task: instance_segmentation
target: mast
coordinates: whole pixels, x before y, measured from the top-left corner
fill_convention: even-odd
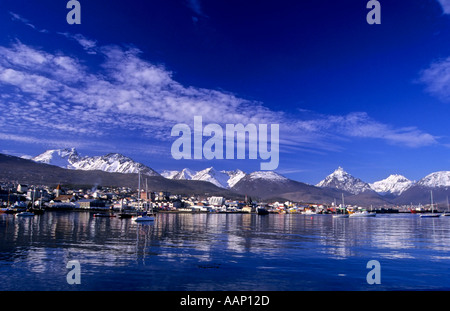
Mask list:
[[[430,191],[431,195],[431,212],[434,213],[433,198],[433,194],[432,190]]]
[[[148,211],[149,206],[148,199],[148,190],[147,177],[146,179],[146,190],[145,194],[146,208],[147,213]]]
[[[35,195],[36,187],[34,186],[32,198],[32,203],[31,210],[35,209],[34,208]]]
[[[138,209],[140,212],[140,196],[141,192],[140,183],[140,170],[138,173]]]

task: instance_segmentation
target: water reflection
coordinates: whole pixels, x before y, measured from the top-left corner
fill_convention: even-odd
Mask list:
[[[239,285],[259,283],[292,286],[300,281],[291,277],[330,278],[326,273],[340,262],[362,258],[397,260],[417,260],[444,263],[450,258],[450,218],[422,219],[413,215],[378,215],[374,218],[335,219],[328,215],[272,215],[262,216],[246,214],[158,214],[156,222],[148,224],[138,224],[129,219],[109,218],[94,218],[89,212],[48,212],[43,215],[30,218],[19,218],[12,215],[0,214],[0,281],[11,280],[8,284],[16,290],[24,276],[37,278],[47,286],[53,285],[64,289],[66,285],[60,276],[68,273],[65,264],[71,260],[78,259],[82,266],[85,283],[98,285],[98,275],[107,276],[103,282],[115,283],[130,282],[129,286],[144,286],[151,289],[178,288],[183,289],[198,286],[200,281],[206,289],[217,288],[218,278],[224,288],[228,284],[237,284],[236,278],[230,279],[232,275],[245,276],[247,284],[241,279]],[[332,274],[341,278],[352,273],[339,271]],[[159,279],[158,283],[149,281]]]

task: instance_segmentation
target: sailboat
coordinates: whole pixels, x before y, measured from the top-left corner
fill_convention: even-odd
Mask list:
[[[21,217],[31,217],[35,216],[35,213],[34,213],[28,209],[25,211],[19,212],[19,213],[15,215]],[[31,206],[33,209],[34,203],[34,199],[35,189],[34,189],[32,197],[32,202]]]
[[[146,214],[148,213],[148,207],[147,210],[140,216],[139,216],[133,220],[136,222],[151,222],[155,221],[155,216],[153,215],[153,211],[150,215]],[[138,190],[138,210],[142,209],[141,208],[140,204],[141,200],[141,196],[140,179],[140,173],[139,171]]]
[[[121,202],[121,204],[120,211],[118,215],[119,215],[119,218],[124,219],[132,218],[134,215],[134,213],[129,212],[125,210],[124,211],[123,200],[124,200],[122,197]]]
[[[346,214],[346,208],[344,202],[344,195],[342,192],[342,205],[344,209],[344,213],[342,214],[337,214],[337,210],[335,215],[333,215],[333,218],[348,218],[349,216],[350,215]]]
[[[425,218],[434,217],[438,217],[441,215],[437,213],[434,213],[433,195],[432,191],[430,191],[430,192],[431,196],[431,213],[429,213],[421,214],[420,217]]]
[[[450,216],[450,209],[448,197],[447,195],[447,211],[440,215],[443,216]]]

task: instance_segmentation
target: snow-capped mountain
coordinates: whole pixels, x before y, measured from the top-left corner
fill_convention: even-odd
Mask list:
[[[152,169],[140,163],[134,161],[130,158],[120,154],[116,153],[111,153],[103,156],[85,157],[78,161],[72,164],[75,169],[86,170],[99,170],[107,172],[124,173],[139,173],[150,176],[155,176],[160,175]]]
[[[333,173],[329,175],[323,180],[316,185],[317,187],[328,188],[333,188],[343,190],[349,192],[353,194],[358,194],[367,191],[372,191],[371,187],[360,179],[354,177],[345,171],[342,167],[338,167]]]
[[[107,172],[122,173],[138,173],[139,171],[143,174],[150,176],[158,176],[159,174],[152,169],[125,156],[117,153],[112,153],[102,156],[95,156],[91,157],[87,156],[81,157],[74,147],[70,149],[63,149],[49,150],[31,159],[36,162],[44,163],[70,169],[79,170],[99,170]]]
[[[237,183],[247,175],[246,173],[239,169],[235,169],[237,170],[229,171],[222,171],[227,173],[230,178],[229,179],[227,182],[229,187],[230,188],[234,187]]]
[[[440,171],[429,174],[420,180],[416,183],[417,185],[431,188],[450,187],[450,171]]]
[[[369,184],[372,189],[376,192],[382,195],[391,194],[395,195],[399,195],[412,186],[414,182],[401,175],[393,174],[385,179]]]
[[[192,180],[208,181],[219,187],[224,188],[229,188],[228,181],[231,177],[225,172],[221,172],[217,171],[212,167],[211,167],[198,172],[193,176],[192,175]]]
[[[41,154],[37,156],[32,158],[33,161],[48,164],[65,168],[74,169],[73,163],[79,162],[81,158],[75,148],[65,148],[67,149],[62,149],[48,150]]]
[[[162,176],[169,179],[184,180],[192,180],[205,181],[210,182],[219,187],[224,188],[231,188],[244,177],[247,175],[244,172],[238,169],[233,171],[217,171],[212,167],[199,171],[193,171],[186,168],[181,171],[166,171],[162,172]]]
[[[270,181],[279,182],[285,182],[289,180],[289,179],[273,171],[257,171],[250,174],[249,173],[248,179],[251,180],[255,180],[262,179]]]
[[[164,177],[168,179],[181,180],[191,180],[192,178],[197,172],[193,171],[189,169],[186,168],[181,171],[164,171],[160,174]]]

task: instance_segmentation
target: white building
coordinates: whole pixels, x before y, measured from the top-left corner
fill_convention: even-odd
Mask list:
[[[225,204],[225,199],[223,197],[219,197],[213,196],[208,199],[209,204],[213,206],[221,206]]]

